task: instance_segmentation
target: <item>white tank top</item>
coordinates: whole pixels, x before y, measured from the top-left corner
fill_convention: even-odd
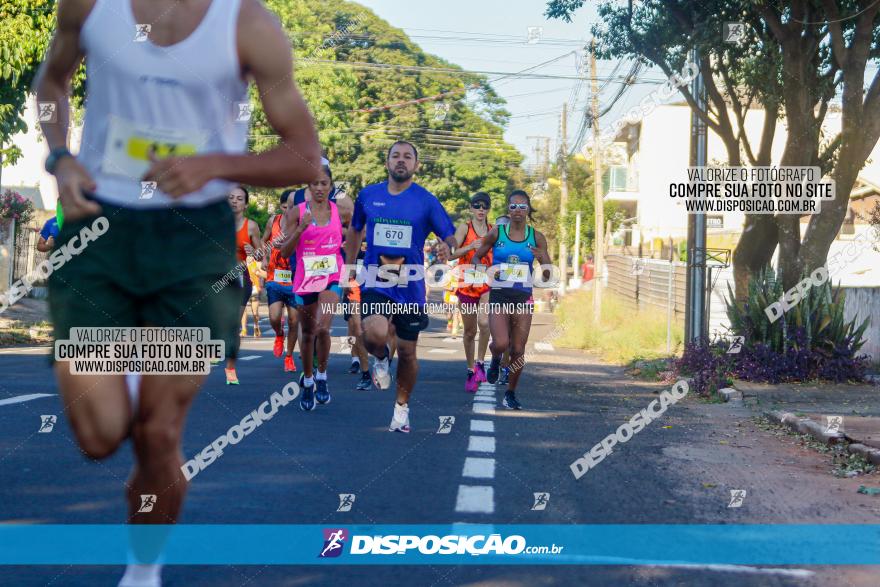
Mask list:
[[[175,200],[140,179],[150,166],[149,152],[156,152],[160,158],[166,154],[245,153],[250,116],[246,81],[242,79],[236,44],[240,0],[213,0],[199,25],[186,39],[168,47],[153,45],[145,29],[136,24],[130,0],[97,0],[81,31],[81,47],[86,56],[87,88],[85,121],[78,159],[97,182],[96,199],[117,205],[136,208],[164,208],[170,206],[200,207],[226,198],[233,184],[222,180],[212,180],[198,191]]]

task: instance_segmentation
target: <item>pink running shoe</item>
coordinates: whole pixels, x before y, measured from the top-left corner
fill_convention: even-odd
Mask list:
[[[475,371],[476,379],[478,384],[480,383],[487,382],[487,378],[482,362],[477,361],[475,364]]]
[[[476,375],[476,373],[472,371],[468,371],[465,387],[465,391],[469,393],[474,393],[478,390],[479,384]]]

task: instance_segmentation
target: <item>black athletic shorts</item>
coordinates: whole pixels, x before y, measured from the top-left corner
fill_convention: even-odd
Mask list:
[[[248,305],[253,293],[253,284],[250,277],[249,271],[245,268],[241,275],[237,281],[237,286],[241,292],[241,307],[244,307]]]
[[[224,340],[227,357],[236,357],[238,349],[239,309],[242,293],[237,286],[234,217],[228,203],[224,200],[198,208],[179,207],[144,210],[125,208],[99,201],[109,228],[49,276],[49,305],[56,340],[68,339],[72,327],[209,327],[212,339]],[[55,245],[56,250],[67,244],[98,217],[94,216],[64,223]]]
[[[533,301],[533,297],[531,292],[513,288],[491,288],[489,296],[489,313],[517,314],[526,313],[532,313]]]
[[[428,327],[429,321],[428,317],[423,306],[403,305],[393,301],[386,296],[371,290],[361,292],[361,299],[360,312],[362,321],[372,315],[381,315],[390,320],[395,327],[397,336],[402,340],[411,341],[418,341],[419,332]]]

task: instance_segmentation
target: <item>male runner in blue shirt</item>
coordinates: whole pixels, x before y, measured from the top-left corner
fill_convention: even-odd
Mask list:
[[[398,348],[397,394],[393,417],[389,430],[408,433],[410,429],[408,401],[416,382],[418,371],[416,351],[419,332],[427,327],[428,319],[425,311],[424,244],[431,231],[442,239],[437,246],[438,261],[445,264],[455,243],[455,227],[440,202],[435,196],[412,180],[418,168],[418,152],[414,145],[406,141],[396,141],[387,154],[386,166],[389,174],[388,181],[367,186],[360,191],[345,242],[346,262],[349,266],[355,263],[362,240],[366,236],[367,246],[364,264],[370,275],[362,288],[361,309],[364,342],[368,352],[374,356],[373,379],[377,388],[386,389],[390,386],[389,353],[386,343],[390,323],[395,326]],[[390,287],[375,278],[376,267],[397,266],[400,278]]]

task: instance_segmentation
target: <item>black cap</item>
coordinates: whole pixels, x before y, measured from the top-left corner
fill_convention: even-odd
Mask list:
[[[484,192],[478,192],[472,196],[470,200],[471,205],[481,202],[485,203],[489,207],[491,208],[491,199],[489,195]]]

